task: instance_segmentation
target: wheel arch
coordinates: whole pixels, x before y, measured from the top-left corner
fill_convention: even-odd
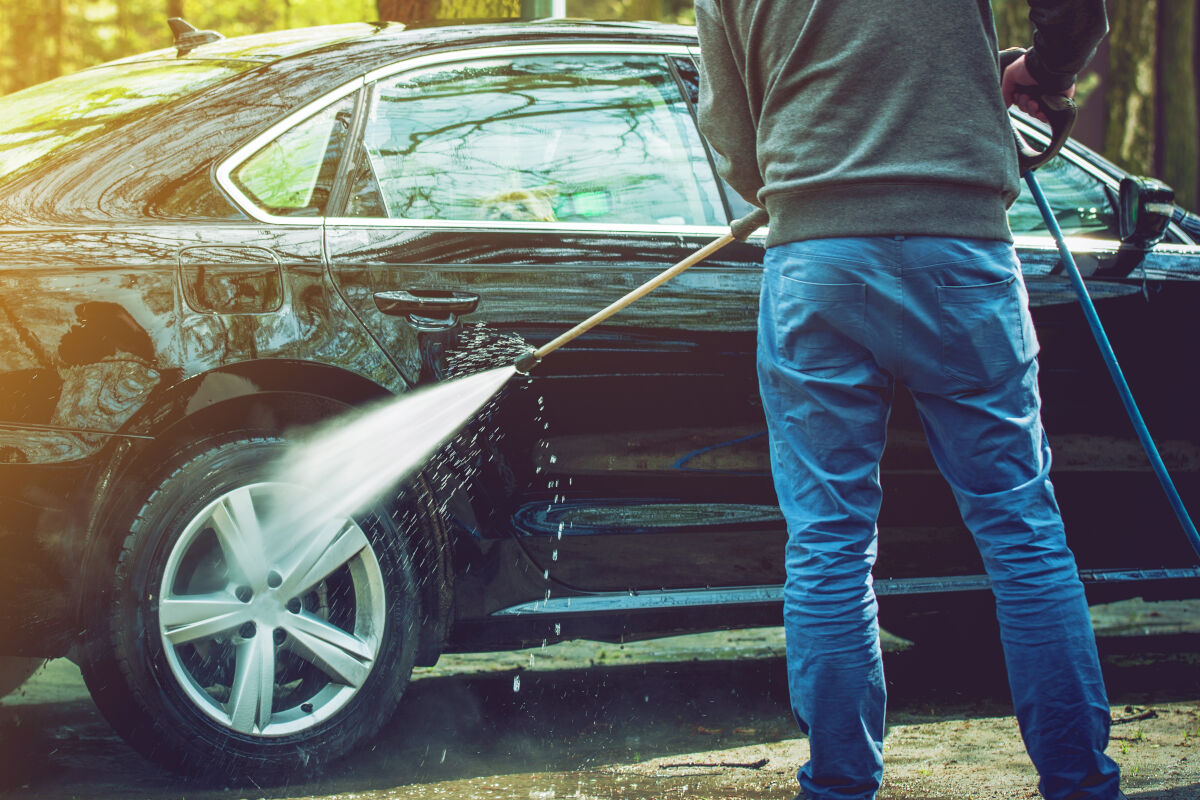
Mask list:
[[[180,453],[202,441],[215,443],[244,435],[281,435],[313,425],[351,409],[394,396],[387,388],[354,372],[330,365],[288,360],[262,360],[227,365],[196,375],[171,387],[158,402],[143,409],[128,425],[125,432],[146,438],[126,438],[116,445],[98,477],[81,560],[81,584],[76,615],[81,630],[87,623],[87,609],[96,608],[124,534],[114,526],[145,489]],[[419,505],[416,524],[410,542],[422,600],[422,625],[418,664],[433,663],[447,640],[453,608],[449,530],[440,513],[443,503],[434,493],[428,476],[418,474],[410,502]],[[403,509],[392,508],[393,516]]]

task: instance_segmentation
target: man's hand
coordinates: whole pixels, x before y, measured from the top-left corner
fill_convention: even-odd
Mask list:
[[[1002,77],[1002,92],[1005,105],[1015,105],[1023,111],[1043,121],[1048,122],[1036,99],[1036,95],[1040,93],[1037,88],[1037,83],[1030,74],[1025,64],[1025,56],[1021,55],[1006,68]],[[1075,89],[1074,84],[1059,93],[1069,97],[1074,97]]]

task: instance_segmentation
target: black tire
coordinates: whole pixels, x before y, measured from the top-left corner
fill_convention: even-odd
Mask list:
[[[281,439],[256,437],[199,445],[175,460],[128,517],[128,533],[119,549],[104,609],[91,622],[82,667],[91,694],[106,719],[138,752],[171,770],[211,782],[277,784],[313,772],[376,733],[391,716],[411,674],[418,643],[419,600],[407,544],[390,515],[381,511],[345,520],[340,532],[326,532],[324,553],[339,552],[328,560],[303,551],[316,537],[257,535],[263,558],[226,553],[256,538],[257,523],[292,502],[296,488],[271,482],[271,464],[285,447]],[[357,546],[356,553],[324,575],[326,567]],[[201,595],[216,610],[192,611]]]

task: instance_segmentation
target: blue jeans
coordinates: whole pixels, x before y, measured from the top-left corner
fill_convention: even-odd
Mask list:
[[[775,486],[788,527],[784,615],[789,686],[794,714],[810,741],[811,759],[799,772],[800,788],[814,800],[873,799],[881,780],[885,693],[871,570],[877,554],[876,522],[881,500],[879,463],[896,382],[912,393],[937,465],[950,486],[991,578],[1015,710],[1028,753],[1041,776],[1040,791],[1047,798],[1118,798],[1119,769],[1104,753],[1111,721],[1085,598],[1049,479],[1050,453],[1040,420],[1035,337],[1017,257],[1007,242],[928,237],[818,239],[772,247],[767,251],[759,321],[759,381],[768,423]]]

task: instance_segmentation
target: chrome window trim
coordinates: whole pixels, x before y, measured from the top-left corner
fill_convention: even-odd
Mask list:
[[[576,222],[564,223],[509,221],[405,220],[385,218],[330,217],[324,219],[328,225],[343,228],[365,227],[399,229],[427,229],[491,231],[542,233],[546,232],[613,235],[632,234],[638,235],[651,234],[716,238],[729,232],[728,226],[667,226],[651,224],[622,223],[616,224]],[[768,229],[764,228],[754,234],[752,238],[764,237]]]
[[[364,79],[360,76],[292,112],[241,146],[219,163],[215,170],[215,177],[218,184],[241,210],[254,219],[268,224],[319,227],[324,224],[325,217],[289,217],[273,215],[263,210],[243,192],[238,188],[232,178],[232,172],[263,146],[298,123],[329,105],[361,89],[365,84]]]
[[[1122,244],[1119,240],[1104,240],[1075,236],[1067,236],[1066,241],[1071,251],[1075,253],[1117,254]],[[1026,234],[1014,235],[1014,244],[1019,248],[1034,249],[1057,252],[1057,246],[1052,237],[1046,235]],[[1197,245],[1166,242],[1161,242],[1153,246],[1152,251],[1157,254],[1172,254],[1190,256],[1200,255],[1200,249]]]
[[[1096,239],[1080,236],[1068,236],[1064,238],[1072,252],[1085,253],[1114,254],[1118,252],[1121,244],[1119,240]],[[1057,246],[1053,238],[1048,234],[1013,234],[1014,244],[1019,248],[1038,249],[1057,252]]]

